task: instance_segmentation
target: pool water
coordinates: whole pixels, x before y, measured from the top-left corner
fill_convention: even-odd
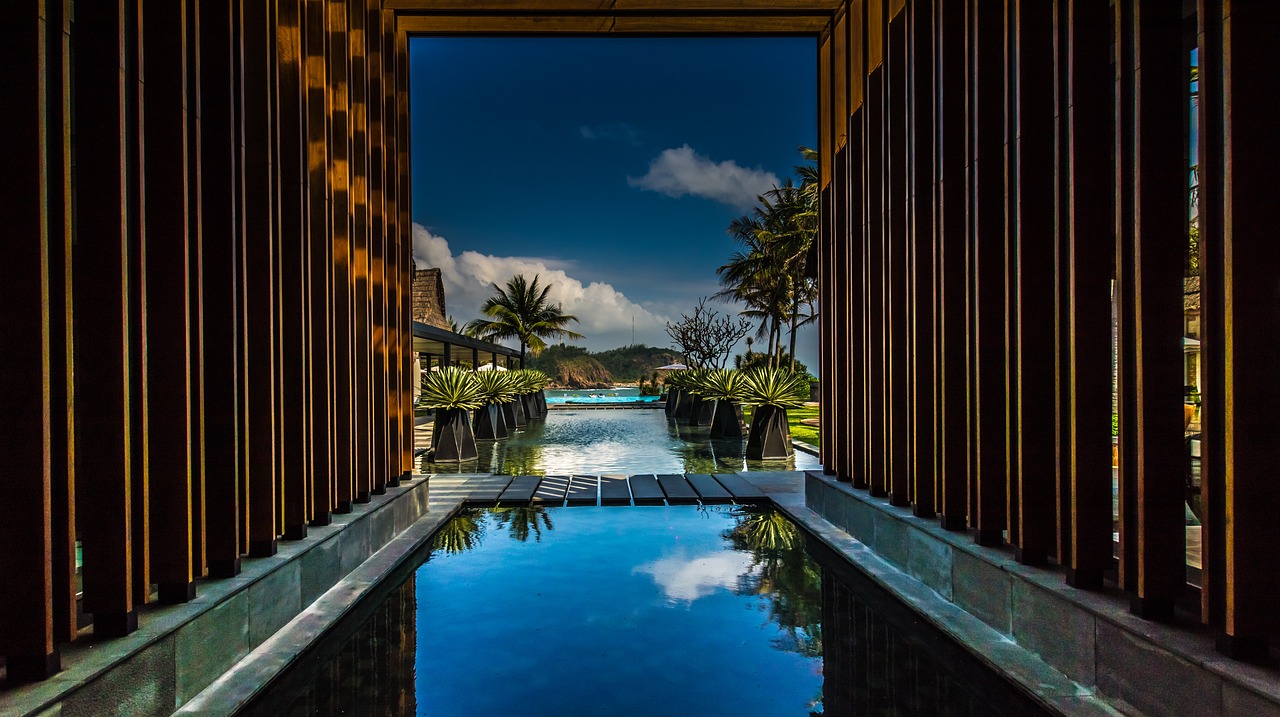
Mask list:
[[[547,389],[545,393],[548,404],[601,404],[647,402],[655,402],[659,400],[660,396],[640,396],[638,387],[619,387],[607,389]]]
[[[528,717],[592,715],[804,716],[815,715],[1039,715],[1043,712],[910,612],[778,513],[769,508],[676,506],[644,508],[505,508],[464,510],[435,535],[426,560],[356,626],[340,625],[335,638],[308,655],[250,706],[248,713],[278,715],[430,715],[434,717],[510,713]]]
[[[553,410],[543,419],[532,421],[509,439],[477,442],[479,460],[465,463],[432,463],[421,457],[420,471],[424,473],[488,473],[514,475],[576,474],[596,475],[608,473],[638,474],[705,473],[748,471],[785,471],[821,468],[817,457],[799,451],[785,460],[759,461],[745,459],[745,439],[710,439],[708,427],[689,427],[667,418],[661,409],[615,409]]]

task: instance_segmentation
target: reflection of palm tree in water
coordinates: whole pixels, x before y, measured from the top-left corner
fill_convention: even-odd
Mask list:
[[[496,526],[500,528],[507,527],[510,537],[521,542],[527,542],[528,538],[533,534],[535,542],[540,542],[543,528],[549,531],[554,529],[550,514],[542,507],[518,506],[498,507],[491,509],[496,521]]]
[[[769,616],[788,636],[773,641],[776,648],[812,657],[821,656],[821,570],[806,553],[803,534],[790,520],[772,508],[744,507],[737,513],[737,523],[723,535],[735,549],[752,554],[752,566],[739,585],[739,593],[759,595],[769,601]]]
[[[431,537],[431,548],[433,553],[439,551],[449,554],[461,553],[479,546],[484,537],[486,526],[484,519],[485,510],[469,508],[461,511],[446,523]]]

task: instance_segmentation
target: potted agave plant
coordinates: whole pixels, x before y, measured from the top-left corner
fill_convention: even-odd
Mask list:
[[[745,395],[743,376],[739,371],[727,369],[715,369],[707,372],[701,379],[701,393],[704,405],[711,405],[712,417],[709,422],[711,438],[741,438],[743,434],[743,415],[741,403]]]
[[[489,371],[476,373],[475,378],[480,387],[480,395],[483,405],[474,410],[474,435],[477,440],[494,440],[508,438],[508,433],[502,405],[512,400],[516,389],[511,375],[506,372]]]
[[[713,369],[698,368],[689,370],[689,390],[691,394],[688,422],[688,426],[710,426],[716,409],[715,401],[706,397],[706,379]]]
[[[479,383],[473,372],[456,367],[445,367],[427,375],[422,382],[422,404],[435,410],[435,420],[432,438],[433,462],[462,462],[478,459],[478,453],[470,419],[470,411],[483,405]]]
[[[672,391],[675,395],[674,406],[671,417],[677,420],[688,420],[692,406],[693,395],[691,390],[692,369],[673,371],[667,380],[673,387]],[[669,403],[673,400],[669,398]]]
[[[519,369],[510,373],[514,384],[515,394],[510,402],[504,405],[504,411],[508,410],[505,406],[509,406],[511,410],[508,425],[513,425],[519,428],[528,425],[529,417],[524,396],[530,389],[530,378],[528,374],[528,369]]]
[[[532,369],[525,369],[520,372],[523,382],[521,394],[521,401],[527,418],[531,420],[546,417],[543,405],[539,397],[546,382],[546,375],[539,371]]]
[[[806,377],[781,368],[749,370],[743,377],[743,392],[746,402],[755,406],[749,431],[746,452],[747,459],[772,459],[789,457],[792,452],[786,409],[800,407],[808,393],[808,382]]]

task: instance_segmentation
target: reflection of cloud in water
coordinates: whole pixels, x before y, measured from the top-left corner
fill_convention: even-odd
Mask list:
[[[688,603],[712,593],[719,588],[734,590],[738,585],[740,577],[749,573],[752,565],[751,555],[740,552],[721,552],[717,551],[690,558],[681,555],[666,557],[634,568],[632,572],[650,575],[670,601]]]

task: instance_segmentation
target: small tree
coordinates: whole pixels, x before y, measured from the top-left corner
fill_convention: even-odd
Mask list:
[[[716,310],[705,307],[706,297],[700,298],[691,315],[681,314],[680,322],[666,323],[665,330],[672,340],[674,346],[684,354],[687,363],[692,367],[723,369],[726,364],[734,346],[752,330],[752,323],[744,317],[721,316]]]

